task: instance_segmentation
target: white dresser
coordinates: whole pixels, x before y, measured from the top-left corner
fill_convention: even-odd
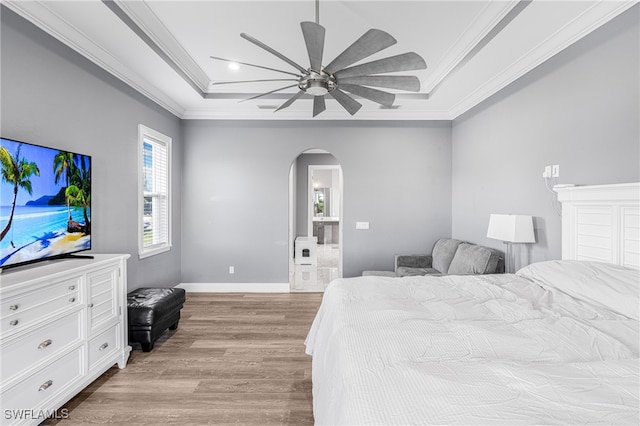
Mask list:
[[[63,417],[68,413],[57,411],[60,407],[116,363],[122,369],[126,365],[131,349],[127,342],[126,261],[130,255],[94,255],[94,259],[69,259],[45,263],[3,272],[0,277],[0,424],[38,424],[48,416]]]

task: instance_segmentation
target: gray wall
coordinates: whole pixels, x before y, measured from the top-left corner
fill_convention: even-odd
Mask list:
[[[2,7],[1,86],[2,136],[82,152],[93,156],[94,187],[93,212],[94,252],[130,253],[129,288],[150,285],[168,286],[183,282],[288,282],[288,173],[299,153],[315,147],[330,151],[342,166],[344,182],[344,276],[355,276],[365,269],[391,269],[394,253],[428,252],[437,238],[452,236],[502,249],[501,243],[485,238],[489,213],[534,214],[540,243],[533,246],[532,261],[560,257],[560,219],[553,210],[541,176],[545,164],[560,164],[562,183],[591,184],[639,181],[639,53],[638,5],[452,123],[436,122],[297,121],[293,122],[180,121],[126,85]],[[140,122],[173,138],[173,222],[174,246],[171,252],[140,261],[137,257],[137,126]],[[355,221],[370,221],[370,231],[355,230]],[[228,275],[229,265],[236,266],[236,275]]]
[[[130,289],[145,286],[171,286],[180,283],[181,232],[180,219],[181,200],[180,191],[175,191],[173,201],[173,249],[168,253],[141,260],[137,257],[137,127],[140,122],[173,138],[173,188],[180,188],[181,164],[181,125],[180,120],[4,7],[1,9],[1,102],[2,136],[9,138],[92,155],[92,251],[96,253],[130,253],[131,257],[128,263],[128,284]]]
[[[296,181],[296,191],[295,195],[296,209],[296,236],[306,236],[308,232],[308,165],[335,165],[339,164],[336,158],[330,154],[302,154],[297,158],[296,165],[297,174],[295,175]]]
[[[343,172],[344,243],[343,248],[344,276],[358,275],[365,269],[392,269],[394,253],[429,250],[437,238],[448,235],[451,228],[451,131],[449,122],[410,123],[353,121],[347,122],[277,122],[199,121],[184,121],[183,228],[182,280],[186,282],[288,283],[288,186],[289,170],[299,154],[308,149],[319,148],[332,153],[341,165]],[[370,221],[371,230],[355,230],[355,221]],[[228,274],[229,265],[235,266],[235,275]]]
[[[588,184],[604,184],[636,181],[640,180],[639,81],[639,6],[635,7],[540,66],[466,115],[454,121],[452,131],[453,155],[453,204],[452,235],[456,237],[502,249],[503,243],[485,238],[490,213],[530,214],[535,217],[538,242],[530,247],[530,261],[561,258],[561,220],[552,207],[552,194],[545,189],[542,173],[545,165],[560,164],[559,183]]]

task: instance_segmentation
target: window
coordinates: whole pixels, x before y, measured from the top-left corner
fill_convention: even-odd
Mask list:
[[[144,126],[139,124],[139,244],[139,257],[143,258],[167,251],[171,248],[171,219],[170,214],[171,210],[170,195],[170,166],[171,138]]]

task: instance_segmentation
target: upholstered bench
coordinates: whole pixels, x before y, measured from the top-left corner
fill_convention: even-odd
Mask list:
[[[180,311],[185,301],[185,290],[180,288],[139,288],[127,294],[128,309],[129,343],[141,343],[143,352],[148,352],[152,350],[155,342],[168,328],[172,330],[177,329],[180,316]]]

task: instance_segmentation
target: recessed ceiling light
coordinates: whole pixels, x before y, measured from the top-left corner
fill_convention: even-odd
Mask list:
[[[228,68],[235,71],[239,70],[240,68],[239,64],[232,62],[233,63],[229,63]]]

